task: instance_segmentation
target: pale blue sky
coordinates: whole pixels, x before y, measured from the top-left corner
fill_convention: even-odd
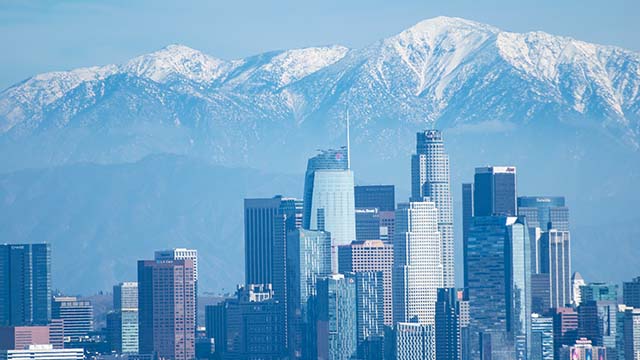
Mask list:
[[[554,0],[523,1],[493,0],[406,0],[402,1],[350,0],[297,1],[293,0],[243,1],[154,1],[116,0],[90,1],[0,0],[0,47],[3,53],[0,57],[0,90],[39,72],[71,69],[76,67],[123,62],[132,57],[158,49],[172,43],[181,43],[225,59],[242,57],[270,50],[332,44],[360,47],[387,36],[397,33],[421,20],[441,15],[462,17],[490,24],[506,30],[521,32],[539,30],[592,42],[622,46],[640,52],[640,1],[636,0]]]

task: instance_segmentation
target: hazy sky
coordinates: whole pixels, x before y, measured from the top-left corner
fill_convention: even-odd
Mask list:
[[[406,0],[402,1],[358,0],[337,0],[307,1],[299,0],[225,1],[213,0],[205,1],[65,0],[0,0],[0,67],[0,88],[3,89],[36,73],[112,63],[121,63],[134,56],[156,50],[172,43],[181,43],[225,59],[242,57],[270,50],[332,44],[361,47],[387,36],[397,33],[421,20],[441,15],[462,17],[491,24],[506,30],[521,32],[539,30],[592,42],[616,45],[640,52],[640,0],[526,0]]]

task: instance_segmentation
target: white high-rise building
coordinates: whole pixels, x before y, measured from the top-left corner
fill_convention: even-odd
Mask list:
[[[435,304],[437,300],[437,290],[443,287],[441,236],[438,230],[438,212],[434,203],[428,201],[399,204],[396,214],[396,225],[394,244],[394,262],[392,288],[393,286],[393,313],[394,323],[414,321],[427,324],[435,324]]]
[[[587,284],[579,272],[574,272],[572,276],[572,304],[576,307],[580,305],[582,300],[581,287]]]
[[[444,144],[441,132],[437,130],[425,130],[417,133],[416,153],[412,157],[412,201],[416,202],[428,198],[435,203],[438,213],[438,229],[441,234],[441,246],[443,269],[443,276],[444,288],[455,287],[454,256],[453,212],[450,188],[450,173],[449,158],[445,151]]]

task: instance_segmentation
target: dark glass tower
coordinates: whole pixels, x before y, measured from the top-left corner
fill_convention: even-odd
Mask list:
[[[355,186],[354,194],[355,198],[355,208],[377,208],[381,211],[395,211],[395,185],[365,185],[363,186]]]
[[[461,360],[461,339],[460,316],[460,307],[457,296],[458,292],[453,288],[443,288],[438,290],[438,296],[436,304],[435,321],[436,345],[436,360]]]
[[[516,202],[516,168],[512,166],[491,166],[489,167],[480,167],[475,169],[474,185],[473,189],[474,193],[474,207],[473,216],[490,216],[494,215],[513,216],[517,215]]]
[[[51,319],[51,244],[6,244],[0,246],[0,326],[47,325]]]

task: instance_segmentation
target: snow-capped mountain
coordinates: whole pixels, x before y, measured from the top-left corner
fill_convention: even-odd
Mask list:
[[[295,135],[304,128],[332,139],[341,136],[344,114],[349,108],[356,137],[374,136],[378,144],[394,139],[404,130],[430,126],[445,128],[481,127],[490,124],[511,128],[528,124],[563,125],[594,128],[637,150],[640,138],[640,54],[615,47],[596,45],[540,32],[521,34],[502,31],[494,27],[458,18],[439,17],[421,22],[398,34],[361,49],[334,46],[270,52],[239,60],[224,61],[182,45],[171,45],[159,51],[135,58],[126,63],[37,75],[0,92],[0,127],[3,149],[23,153],[55,163],[82,161],[135,160],[154,152],[195,153],[217,162],[228,163],[246,159],[274,137]],[[50,131],[69,145],[51,149],[32,143],[36,137],[40,145]],[[36,154],[44,150],[46,158]]]

